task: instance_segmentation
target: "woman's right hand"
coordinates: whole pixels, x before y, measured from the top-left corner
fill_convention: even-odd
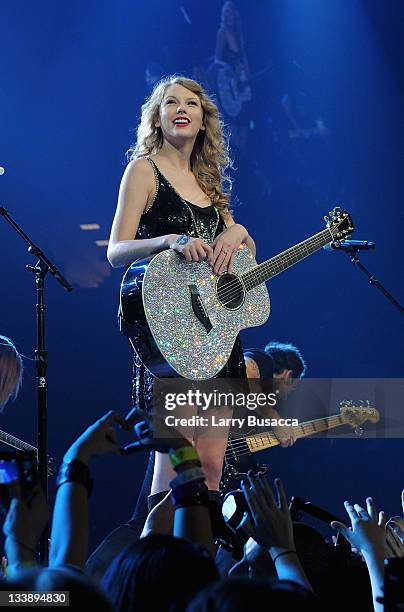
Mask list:
[[[190,236],[173,234],[168,237],[167,243],[170,248],[180,253],[182,253],[187,261],[192,262],[190,261],[199,262],[205,260],[211,265],[213,265],[213,248],[200,238],[194,238]]]

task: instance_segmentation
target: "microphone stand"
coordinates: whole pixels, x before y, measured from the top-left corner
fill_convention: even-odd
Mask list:
[[[362,263],[359,258],[358,249],[353,249],[351,252],[345,251],[350,258],[351,262],[365,274],[369,278],[370,284],[380,290],[387,299],[404,315],[404,309],[401,305],[385,288],[381,283],[378,278],[367,269]]]
[[[35,353],[35,362],[37,373],[37,415],[38,421],[37,432],[38,466],[39,479],[46,501],[48,500],[47,463],[47,383],[46,376],[48,361],[48,356],[45,343],[45,305],[44,294],[46,273],[50,272],[68,293],[74,289],[56,267],[45,255],[39,247],[35,245],[4,208],[0,206],[0,214],[13,228],[29,246],[28,251],[38,260],[35,266],[26,265],[27,269],[35,275],[36,285],[36,298],[37,346]],[[39,555],[41,563],[45,566],[48,561],[48,542],[49,528],[47,528],[41,536],[39,548]]]

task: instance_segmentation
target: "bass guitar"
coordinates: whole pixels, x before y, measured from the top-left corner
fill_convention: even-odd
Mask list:
[[[245,475],[245,470],[241,471],[237,466],[242,458],[281,444],[273,431],[268,431],[239,438],[229,438],[225,456],[224,466],[221,484],[221,491],[225,492],[237,486],[240,478]],[[361,426],[367,421],[374,423],[378,422],[380,418],[378,410],[373,407],[353,405],[353,402],[346,401],[341,403],[340,413],[326,417],[304,422],[291,427],[296,439],[307,437],[345,425],[351,426],[358,435],[362,434]]]

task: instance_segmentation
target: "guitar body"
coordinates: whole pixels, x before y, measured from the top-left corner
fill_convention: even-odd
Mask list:
[[[212,269],[206,262],[187,262],[184,257],[173,250],[168,250],[135,262],[126,270],[121,287],[121,302],[122,330],[130,339],[146,367],[157,377],[181,376],[193,380],[211,379],[222,369],[228,360],[238,334],[243,329],[260,325],[267,321],[271,308],[267,289],[264,282],[247,292],[238,275],[257,266],[256,261],[247,247],[243,244],[235,254],[234,265],[235,274],[231,275],[226,273],[220,276],[213,274]]]
[[[234,257],[234,274],[215,275],[207,262],[187,262],[182,255],[170,249],[134,262],[127,270],[121,283],[120,310],[121,331],[128,337],[147,368],[157,377],[179,376],[193,380],[203,380],[213,378],[224,366],[228,360],[238,334],[242,329],[262,325],[267,321],[270,310],[270,301],[265,282],[318,250],[331,240],[344,240],[353,231],[352,220],[347,212],[336,207],[325,218],[328,228],[258,265],[245,243],[240,246]]]
[[[251,101],[251,90],[249,85],[245,82],[243,83],[238,77],[233,69],[227,64],[224,63],[218,70],[217,75],[217,88],[221,105],[228,116],[234,119],[240,114],[244,102]]]

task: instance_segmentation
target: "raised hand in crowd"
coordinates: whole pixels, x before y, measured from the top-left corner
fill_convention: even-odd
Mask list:
[[[114,425],[126,426],[123,417],[114,411],[110,411],[86,429],[84,433],[73,443],[66,453],[57,480],[57,490],[53,517],[50,553],[50,566],[69,565],[84,567],[88,551],[88,499],[92,489],[92,481],[88,464],[94,456],[110,453],[120,454],[120,450]]]
[[[244,521],[244,528],[248,535],[254,539],[260,545],[268,550],[275,565],[279,579],[292,580],[307,589],[312,590],[311,586],[306,576],[298,558],[293,537],[293,525],[284,488],[280,479],[274,480],[277,491],[277,502],[267,479],[261,472],[256,475],[249,471],[248,479],[241,483],[242,490],[250,511],[250,517]]]
[[[49,518],[49,513],[43,492],[39,484],[33,489],[32,493],[28,499],[22,499],[20,486],[18,482],[15,482],[10,485],[10,495],[12,498],[5,520],[3,527],[3,532],[6,537],[5,544],[5,550],[7,561],[7,572],[11,573],[25,565],[34,565],[36,550],[40,537],[48,522]]]
[[[140,447],[144,447],[144,450],[153,450],[158,452],[167,453],[172,449],[188,446],[192,446],[191,442],[176,428],[167,426],[163,418],[157,414],[144,411],[136,405],[128,414],[125,418],[125,429],[134,430],[138,438],[136,442],[130,444],[123,448],[122,453],[127,454],[138,451]]]
[[[366,509],[357,504],[352,505],[348,500],[344,504],[351,522],[351,528],[337,521],[332,521],[331,525],[334,529],[338,529],[351,545],[354,548],[360,551],[366,563],[368,569],[371,582],[374,605],[376,611],[383,611],[383,606],[377,602],[377,599],[383,595],[384,576],[384,560],[386,556],[386,521],[384,512],[377,513],[373,499],[369,497],[366,500]]]
[[[331,526],[335,529],[339,530],[353,547],[360,551],[364,556],[376,553],[384,558],[386,553],[385,540],[385,527],[386,523],[384,511],[377,514],[373,499],[369,497],[366,501],[367,510],[357,504],[352,505],[348,500],[344,504],[349,517],[351,521],[351,528],[337,521],[332,521]]]
[[[124,419],[118,412],[110,411],[87,428],[71,446],[66,453],[64,457],[64,463],[74,460],[78,460],[84,463],[88,463],[94,456],[112,453],[115,454],[120,454],[120,448],[118,443],[116,430],[112,424],[117,424],[126,429],[126,424]]]

